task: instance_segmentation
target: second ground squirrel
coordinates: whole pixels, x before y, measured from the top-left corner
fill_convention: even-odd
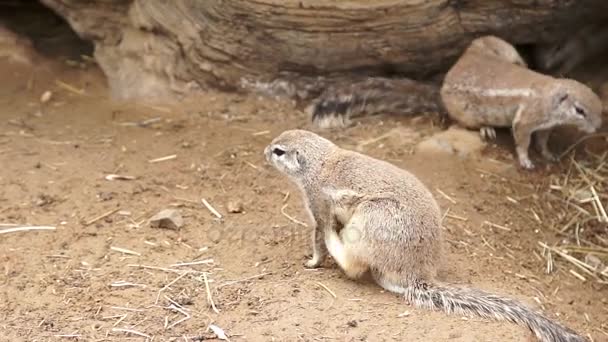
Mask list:
[[[574,126],[587,133],[593,133],[602,125],[602,104],[600,99],[589,87],[575,80],[555,78],[530,70],[512,45],[501,39],[493,36],[485,36],[474,40],[445,76],[440,93],[445,108],[450,118],[466,128],[479,129],[483,137],[492,139],[496,136],[495,127],[511,127],[519,163],[523,168],[530,169],[535,167],[529,156],[528,151],[534,134],[539,152],[548,160],[556,160],[548,147],[548,141],[552,128],[564,125]]]

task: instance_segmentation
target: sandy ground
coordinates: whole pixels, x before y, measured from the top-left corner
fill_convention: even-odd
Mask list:
[[[286,105],[259,98],[212,93],[182,102],[181,106],[148,106],[108,100],[104,78],[95,66],[79,68],[56,62],[37,63],[32,68],[0,60],[0,217],[0,224],[55,225],[56,230],[0,234],[0,341],[197,341],[217,338],[208,328],[209,324],[222,328],[232,341],[524,341],[531,336],[525,329],[506,323],[448,315],[411,308],[401,297],[385,292],[368,280],[357,282],[346,279],[330,259],[319,270],[306,270],[303,265],[310,250],[310,224],[296,188],[263,161],[262,150],[271,139],[287,128],[309,128],[306,116]],[[464,159],[447,156],[441,158],[412,152],[417,142],[440,129],[426,119],[374,117],[359,121],[355,127],[323,134],[339,144],[397,164],[417,174],[431,189],[445,212],[446,258],[442,279],[514,296],[597,341],[608,341],[607,287],[573,276],[570,265],[556,259],[556,271],[547,275],[538,242],[556,243],[563,239],[541,222],[553,213],[539,210],[536,191],[546,186],[547,174],[562,172],[562,166],[551,166],[529,174],[515,169],[511,142],[488,147],[481,156]],[[150,227],[146,219],[165,207],[180,210],[186,224],[178,231]],[[107,181],[107,174],[129,175],[136,179]],[[40,105],[40,95],[49,89],[54,94],[49,102]],[[222,215],[218,218],[200,202],[203,198]],[[147,125],[131,125],[151,118],[160,118]],[[236,204],[243,205],[240,213],[228,212]],[[153,159],[174,155],[173,159],[151,163]],[[59,82],[85,91],[81,95]],[[521,185],[540,184],[532,188]]]

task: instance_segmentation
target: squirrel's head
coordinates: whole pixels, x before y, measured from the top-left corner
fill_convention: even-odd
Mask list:
[[[312,132],[304,130],[286,130],[278,136],[265,148],[264,153],[266,160],[278,170],[294,179],[301,180],[305,178],[316,174],[324,162],[325,157],[337,146],[330,141]]]
[[[568,79],[560,79],[556,84],[556,86],[551,97],[551,112],[558,117],[561,122],[575,126],[587,133],[592,133],[599,129],[602,124],[602,103],[599,97],[587,86],[577,81]]]

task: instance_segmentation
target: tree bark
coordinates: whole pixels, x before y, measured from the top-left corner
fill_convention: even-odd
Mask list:
[[[608,12],[608,1],[602,0],[378,0],[374,1],[360,0],[341,1],[331,0],[110,0],[40,0],[65,18],[79,35],[95,44],[95,58],[107,76],[113,96],[120,98],[149,97],[159,98],[201,87],[212,87],[231,90],[237,90],[244,77],[270,80],[283,70],[307,76],[357,73],[371,75],[398,73],[405,77],[420,78],[443,71],[451,65],[471,39],[482,34],[495,34],[515,44],[535,43],[564,36],[583,21],[598,20]]]

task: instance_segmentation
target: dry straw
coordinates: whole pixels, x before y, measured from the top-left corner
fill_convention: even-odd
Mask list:
[[[608,202],[608,151],[597,155],[588,151],[584,160],[576,160],[573,152],[567,160],[568,169],[563,172],[557,172],[551,176],[549,185],[539,202],[546,215],[544,220],[551,230],[566,241],[558,246],[552,246],[544,242],[539,242],[548,265],[547,269],[553,269],[553,263],[569,263],[567,272],[582,281],[591,280],[606,284],[608,280],[608,218],[606,206]]]

